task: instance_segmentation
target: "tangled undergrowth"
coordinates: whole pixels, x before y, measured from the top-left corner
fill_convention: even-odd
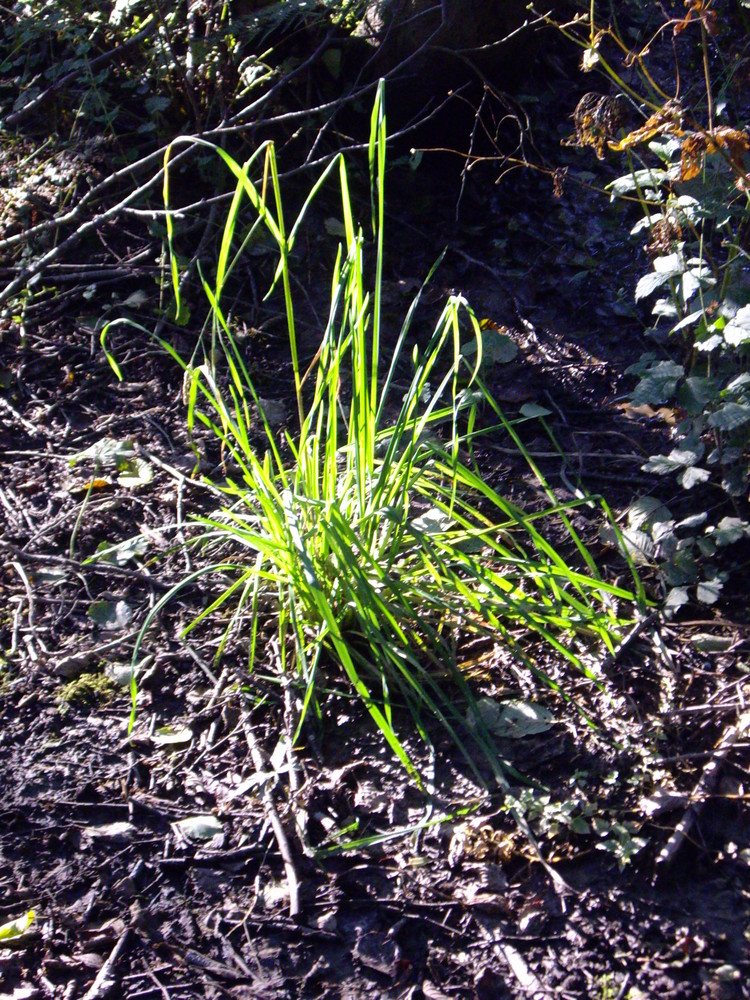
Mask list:
[[[582,71],[602,74],[614,93],[589,93],[580,100],[574,115],[576,131],[569,143],[593,147],[598,157],[626,154],[626,172],[608,185],[612,200],[639,208],[641,217],[631,228],[630,237],[641,242],[648,267],[635,288],[636,303],[658,297],[650,312],[654,323],[645,331],[655,346],[628,369],[638,380],[630,398],[637,407],[666,408],[674,415],[671,452],[652,455],[642,468],[660,476],[673,476],[683,490],[699,489],[686,517],[675,516],[666,502],[643,496],[628,511],[623,541],[639,565],[658,565],[671,615],[693,598],[706,606],[717,602],[730,573],[744,564],[730,555],[750,534],[746,499],[750,475],[750,259],[749,235],[750,185],[748,174],[749,131],[741,125],[746,113],[739,82],[747,69],[747,52],[738,40],[748,14],[708,0],[686,0],[686,12],[664,20],[654,19],[627,41],[615,18],[607,28],[598,19],[600,4],[591,2],[588,14],[560,30],[583,50]],[[703,79],[703,89],[681,94],[680,56],[685,64],[697,60]],[[651,65],[662,42],[674,45],[674,93],[668,93],[663,63]],[[632,128],[634,114],[641,122]]]
[[[661,7],[637,2],[578,5],[588,18],[567,25],[585,50],[585,69],[614,68],[607,85],[578,105],[573,142],[603,156],[589,172],[580,152],[559,151],[561,96],[576,91],[575,71],[560,67],[516,103],[500,103],[479,70],[457,224],[439,173],[399,135],[387,158],[382,88],[366,141],[374,88],[361,87],[342,4],[265,3],[254,20],[244,0],[164,6],[156,0],[68,4],[6,3],[2,57],[0,432],[3,436],[0,656],[3,926],[3,985],[12,991],[89,995],[112,978],[121,995],[215,996],[217,984],[263,995],[424,995],[740,996],[747,957],[747,602],[737,573],[747,533],[745,465],[744,326],[746,251],[744,51],[725,25],[747,16],[744,4],[691,2],[663,27]],[[560,160],[491,190],[496,141],[535,117]],[[635,397],[619,403],[621,372],[638,357],[638,309],[656,357],[644,359]],[[603,222],[589,186],[605,176],[617,203]],[[645,590],[669,596],[670,622],[646,602]],[[671,78],[671,41],[682,56],[679,89]],[[619,518],[583,484],[605,486]],[[644,244],[640,280],[622,279]],[[617,243],[622,219],[637,247]],[[665,449],[664,413],[677,429]],[[124,379],[115,381],[98,338]],[[403,92],[386,84],[391,111]]]

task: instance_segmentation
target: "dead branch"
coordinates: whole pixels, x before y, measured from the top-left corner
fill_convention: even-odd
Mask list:
[[[116,979],[114,974],[115,966],[128,948],[132,934],[131,928],[127,927],[119,938],[107,959],[99,971],[91,987],[84,996],[82,1000],[100,1000],[109,995],[116,985]]]
[[[263,793],[263,804],[265,813],[273,831],[285,869],[289,891],[289,915],[291,919],[296,919],[300,912],[299,891],[299,882],[288,839],[275,804],[272,784],[267,781]],[[270,765],[256,739],[248,713],[243,703],[241,707],[243,727],[255,768],[260,773],[270,770]]]
[[[672,864],[686,841],[704,806],[715,786],[722,766],[734,747],[750,728],[750,713],[744,713],[736,724],[726,729],[716,746],[695,787],[691,797],[691,802],[669,840],[656,859],[654,881],[661,879]]]

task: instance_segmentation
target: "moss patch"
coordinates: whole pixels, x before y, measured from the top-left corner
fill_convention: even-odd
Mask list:
[[[108,701],[112,699],[117,689],[113,681],[109,678],[102,674],[84,673],[61,688],[57,695],[61,708],[76,704],[80,705],[91,704],[97,701]]]

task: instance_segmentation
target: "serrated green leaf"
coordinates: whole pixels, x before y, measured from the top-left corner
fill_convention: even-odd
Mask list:
[[[571,818],[569,826],[572,832],[581,835],[587,835],[591,833],[591,828],[587,820],[580,816],[576,816]]]
[[[680,253],[676,252],[660,256],[655,257],[652,263],[655,271],[670,276],[675,276],[684,272],[686,266]]]
[[[518,701],[499,703],[488,697],[479,699],[467,712],[467,724],[471,730],[477,727],[477,713],[488,730],[496,737],[516,739],[548,731],[554,723],[554,718],[549,710],[540,705],[528,702]]]
[[[209,840],[223,832],[223,825],[219,819],[211,814],[203,814],[190,817],[177,821],[173,824],[184,836],[191,840]]]
[[[631,398],[634,405],[649,404],[662,404],[669,401],[674,395],[679,380],[684,374],[683,366],[670,361],[664,361],[652,366],[642,377],[632,394]]]
[[[637,302],[647,297],[667,283],[673,277],[681,272],[677,271],[673,274],[655,272],[651,272],[643,276],[638,282],[635,291],[635,301]]]
[[[711,605],[717,602],[723,588],[723,581],[719,579],[715,578],[714,579],[702,582],[698,585],[696,593],[697,598],[701,603]]]
[[[192,729],[186,726],[177,728],[167,725],[155,730],[151,737],[153,742],[159,746],[174,746],[187,745],[192,741],[193,735]]]
[[[656,550],[654,543],[651,537],[644,532],[636,530],[629,529],[622,532],[622,538],[628,552],[636,565],[646,565],[652,562],[655,556]]]
[[[118,543],[102,542],[97,547],[95,554],[85,561],[85,563],[102,562],[117,566],[124,566],[131,560],[144,554],[148,548],[148,541],[141,535],[137,535]]]
[[[725,471],[722,480],[722,488],[731,496],[746,496],[747,492],[747,477],[745,472],[741,466],[737,465]]]
[[[671,328],[670,334],[673,334],[682,330],[699,322],[704,317],[703,307],[701,306],[694,311],[689,313]]]
[[[694,486],[707,481],[710,477],[709,471],[700,467],[692,466],[685,469],[678,474],[677,479],[680,484],[686,489],[692,489]]]
[[[663,221],[665,218],[664,213],[660,212],[644,216],[636,223],[630,231],[630,235],[632,236],[636,235],[646,229],[652,229],[656,223]]]
[[[750,306],[746,305],[737,311],[735,315],[727,324],[724,329],[724,338],[730,346],[738,346],[746,341],[750,340]]]
[[[733,644],[734,640],[730,637],[713,635],[706,633],[697,633],[689,637],[691,642],[700,652],[723,652],[730,648]]]
[[[714,334],[706,339],[696,341],[695,346],[696,350],[703,352],[710,352],[722,346],[724,342],[723,336],[716,334]]]
[[[671,589],[665,601],[665,610],[672,614],[685,604],[689,602],[689,597],[687,588],[679,586]]]
[[[652,310],[652,315],[657,318],[662,318],[667,319],[673,322],[679,318],[679,312],[675,304],[669,300],[661,298],[654,303]]]
[[[750,525],[745,521],[740,518],[726,516],[721,519],[712,535],[717,545],[722,547],[737,543],[744,537],[750,535]]]
[[[697,539],[696,544],[701,556],[706,559],[713,558],[717,550],[717,546],[712,536],[705,536]]]
[[[680,386],[676,398],[677,403],[692,415],[696,415],[702,413],[708,404],[716,400],[719,392],[719,382],[713,378],[698,376],[689,376]]]
[[[672,520],[655,522],[650,529],[651,536],[655,542],[664,548],[667,542],[672,542],[676,550],[677,540],[675,532],[675,522]]]
[[[91,460],[101,467],[116,467],[123,463],[131,462],[135,457],[135,451],[133,443],[128,440],[121,440],[105,437],[85,450],[74,455],[69,459],[71,467],[81,460]]]
[[[674,137],[660,138],[652,139],[647,145],[649,149],[664,163],[669,164],[675,155],[681,148],[681,144],[680,140]],[[678,204],[683,199],[677,199]],[[696,199],[688,199],[693,202]]]
[[[660,475],[665,475],[684,468],[684,463],[676,461],[670,456],[659,455],[653,456],[645,463],[640,467],[645,471],[654,473]]]
[[[698,568],[694,557],[690,551],[682,550],[677,552],[671,560],[661,568],[666,581],[670,586],[679,587],[695,582],[698,575]]]
[[[134,458],[127,462],[122,462],[117,465],[119,472],[117,478],[118,483],[125,488],[132,489],[149,483],[153,478],[153,470],[150,464],[146,460],[139,458]]]
[[[663,521],[671,520],[672,516],[668,508],[659,500],[651,496],[644,496],[635,501],[628,509],[627,513],[628,523],[632,528],[639,529]]]
[[[545,417],[551,415],[551,411],[540,405],[535,403],[527,403],[522,405],[519,412],[523,416],[528,418]]]
[[[132,608],[124,601],[109,601],[104,600],[94,602],[88,610],[88,617],[97,625],[105,630],[112,631],[126,628],[131,622],[133,615]]]
[[[750,405],[732,402],[728,402],[709,416],[708,421],[709,426],[721,430],[731,431],[742,426],[750,421]]]
[[[704,510],[704,512],[689,516],[676,524],[676,529],[689,529],[698,527],[705,523],[707,519],[707,514]]]
[[[673,448],[668,457],[674,462],[685,467],[693,465],[702,458],[705,452],[705,447],[701,441],[695,441],[694,436],[690,439],[686,439],[681,442],[679,447]]]
[[[648,373],[649,370],[654,367],[656,361],[656,357],[652,352],[648,352],[641,355],[639,360],[625,369],[625,374],[632,374],[642,376]]]
[[[731,380],[727,385],[725,391],[726,394],[735,394],[744,389],[750,386],[750,373],[744,372]]]
[[[655,190],[672,177],[672,173],[668,170],[648,168],[634,171],[619,178],[607,185],[606,189],[610,191],[612,199],[637,190]]]
[[[29,910],[25,915],[19,918],[12,920],[0,925],[0,942],[6,942],[20,937],[26,933],[35,921],[35,910]]]

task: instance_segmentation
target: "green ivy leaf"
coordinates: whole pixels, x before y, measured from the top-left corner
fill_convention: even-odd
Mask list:
[[[636,565],[649,565],[653,560],[656,553],[656,548],[653,541],[650,536],[642,531],[629,529],[622,531],[622,539],[627,550]]]

